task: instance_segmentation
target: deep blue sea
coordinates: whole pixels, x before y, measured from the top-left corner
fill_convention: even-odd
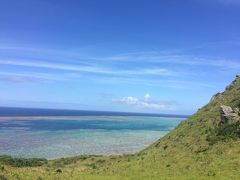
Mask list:
[[[20,108],[0,108],[0,155],[9,155],[19,157],[41,157],[51,159],[80,155],[93,154],[103,155],[126,154],[137,152],[145,148],[177,126],[186,116],[149,114],[128,113],[85,111],[61,110],[32,109]]]

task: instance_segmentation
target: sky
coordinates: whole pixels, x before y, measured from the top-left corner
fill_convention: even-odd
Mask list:
[[[70,109],[108,111],[143,112],[148,113],[191,114],[208,102],[212,95],[223,90],[240,72],[240,56],[239,52],[240,44],[240,0],[170,0],[84,0],[0,0],[0,106],[19,107]]]

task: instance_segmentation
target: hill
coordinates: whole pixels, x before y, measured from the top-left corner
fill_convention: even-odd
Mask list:
[[[150,146],[142,151],[133,155],[113,156],[106,157],[104,156],[81,156],[69,158],[64,158],[51,161],[47,161],[43,159],[22,159],[7,157],[0,157],[0,179],[94,179],[149,179],[224,179],[240,179],[240,119],[239,115],[240,101],[240,77],[238,77],[228,86],[224,92],[215,94],[208,104],[199,110],[192,116],[188,119],[180,123],[179,126]]]

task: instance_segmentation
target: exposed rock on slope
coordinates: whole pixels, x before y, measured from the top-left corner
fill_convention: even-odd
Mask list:
[[[221,115],[221,119],[220,124],[223,124],[228,123],[231,118],[237,118],[238,116],[239,110],[238,108],[234,108],[234,110],[229,106],[222,105],[220,108],[222,109],[220,111]]]
[[[218,92],[217,94],[213,95],[210,101],[211,102],[220,98],[221,97],[221,93]]]
[[[228,86],[227,86],[225,90],[228,91],[226,90],[231,90],[233,88],[235,88],[233,87],[237,84],[237,80],[240,76],[240,75],[237,75],[235,80]]]

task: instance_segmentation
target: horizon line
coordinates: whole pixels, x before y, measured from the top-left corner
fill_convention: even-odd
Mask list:
[[[32,115],[35,116],[90,116],[97,115],[112,116],[116,115],[127,116],[150,116],[155,117],[153,116],[160,117],[178,117],[187,118],[191,116],[192,115],[182,114],[175,114],[157,113],[139,112],[135,112],[117,111],[97,110],[89,110],[75,109],[49,108],[40,108],[32,107],[34,108],[28,107],[22,107],[4,106],[0,106],[0,117],[8,117],[13,116],[11,117],[23,116],[23,114],[25,114],[24,116],[31,116],[30,114],[36,113],[37,114],[42,112],[33,112],[33,110],[40,110],[45,111],[43,110],[50,111],[59,111],[56,113],[60,113],[57,115],[55,114],[51,115]],[[94,112],[97,114],[84,114],[77,114],[67,115],[62,113],[66,112],[65,113],[70,112],[75,112],[75,113],[79,112],[91,113],[89,112]],[[13,110],[10,112],[2,112],[2,109],[6,109],[7,108]],[[21,112],[17,110],[30,110],[27,112],[21,111]],[[108,113],[112,113],[112,115],[110,114],[106,114]],[[31,113],[27,115],[26,113]],[[9,114],[13,113],[12,114],[12,115]],[[50,113],[52,112],[47,112]]]

